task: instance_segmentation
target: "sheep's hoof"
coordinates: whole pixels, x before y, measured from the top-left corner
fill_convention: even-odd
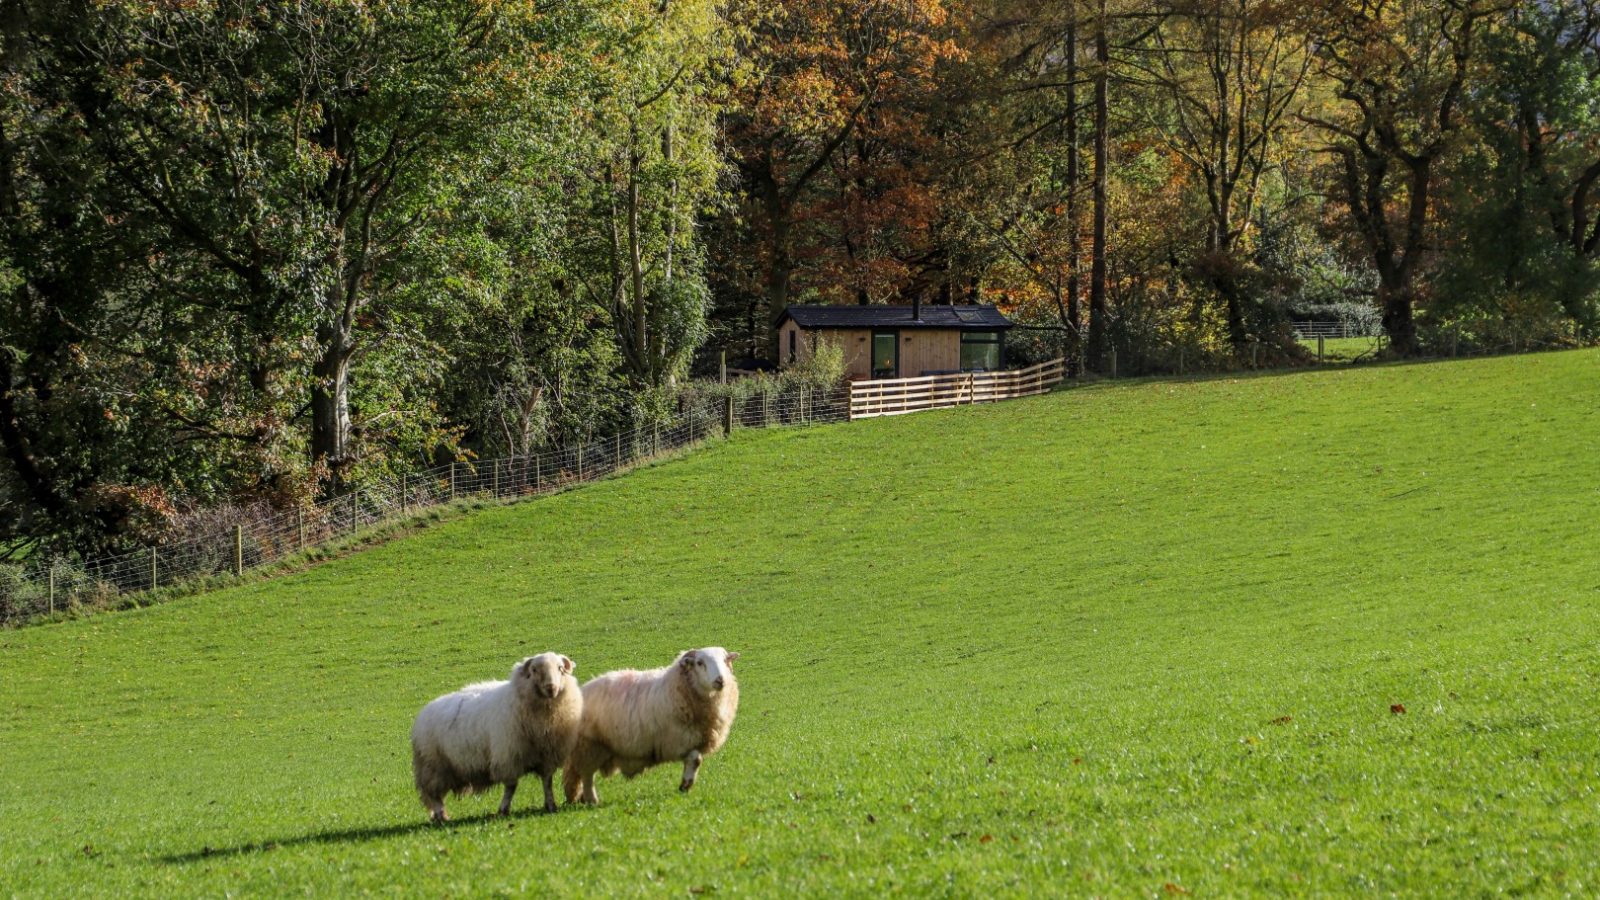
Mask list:
[[[432,813],[430,817],[430,821],[435,824],[442,824],[449,821],[449,815],[442,809]]]

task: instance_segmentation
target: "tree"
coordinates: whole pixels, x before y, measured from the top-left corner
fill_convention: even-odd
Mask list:
[[[1229,337],[1236,351],[1248,340],[1236,246],[1250,226],[1265,171],[1280,153],[1311,63],[1305,34],[1297,30],[1283,6],[1258,0],[1180,0],[1171,5],[1162,27],[1156,30],[1143,72],[1156,86],[1159,103],[1147,107],[1148,127],[1164,139],[1200,179],[1209,215],[1203,248],[1194,266],[1224,302]]]
[[[874,153],[866,142],[904,125],[903,113],[934,88],[938,63],[958,56],[957,47],[942,33],[950,14],[941,0],[883,0],[845,5],[813,0],[786,0],[768,5],[753,2],[737,6],[735,16],[748,30],[738,49],[755,71],[739,86],[725,124],[741,177],[747,217],[761,262],[759,289],[767,306],[760,316],[767,322],[790,302],[797,263],[795,252],[813,210],[807,208],[848,142],[855,140],[858,162]],[[862,175],[858,166],[832,172],[845,186]]]
[[[1331,0],[1309,10],[1309,27],[1315,42],[1317,72],[1332,85],[1333,100],[1325,111],[1309,113],[1304,119],[1324,130],[1332,139],[1325,149],[1338,160],[1337,183],[1355,230],[1379,276],[1378,298],[1392,353],[1405,357],[1419,351],[1414,315],[1418,274],[1431,247],[1433,193],[1439,168],[1464,125],[1461,109],[1490,7],[1478,0],[1380,0]]]
[[[605,224],[597,255],[605,261],[598,270],[603,286],[589,286],[591,296],[606,297],[625,368],[638,386],[657,387],[681,374],[688,357],[703,341],[707,301],[697,230],[697,214],[715,200],[719,168],[715,144],[718,87],[728,51],[728,33],[713,4],[705,0],[682,0],[669,4],[632,0],[624,5],[627,39],[614,55],[611,93],[598,109],[593,132],[607,149],[589,173],[597,219]]]
[[[1600,270],[1600,230],[1595,223],[1595,184],[1600,175],[1596,122],[1600,112],[1600,9],[1587,0],[1549,4],[1516,4],[1499,16],[1483,38],[1481,83],[1467,115],[1475,140],[1465,143],[1445,200],[1449,205],[1447,247],[1451,260],[1441,279],[1446,304],[1453,313],[1477,306],[1526,335],[1551,330],[1557,317],[1588,333],[1598,325],[1594,297]]]
[[[360,458],[360,428],[352,412],[352,371],[361,355],[424,333],[396,325],[418,322],[449,295],[404,289],[443,260],[427,251],[441,241],[460,242],[475,222],[449,212],[470,204],[490,160],[512,148],[510,127],[539,120],[535,108],[547,94],[583,77],[581,69],[549,59],[551,49],[595,40],[584,26],[525,2],[472,2],[373,7],[331,2],[272,8],[227,1],[199,7],[122,7],[126,27],[109,31],[92,47],[102,71],[119,75],[109,87],[103,116],[88,122],[118,174],[179,245],[202,260],[240,301],[226,308],[252,342],[261,384],[305,354],[310,372],[294,372],[306,385],[310,456],[338,481]],[[275,361],[265,357],[275,346],[290,351]]]

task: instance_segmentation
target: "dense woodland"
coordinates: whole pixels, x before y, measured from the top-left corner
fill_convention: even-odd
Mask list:
[[[432,0],[428,3],[0,0],[0,557],[99,552],[159,540],[207,509],[289,504],[441,460],[522,453],[659,417],[716,355],[771,357],[771,319],[786,303],[993,302],[1034,326],[1014,355],[1064,354],[1091,376],[1116,352],[1124,372],[1233,367],[1252,353],[1289,366],[1306,358],[1284,323],[1297,317],[1381,321],[1394,356],[1583,343],[1595,334],[1600,218],[1600,3],[1574,0],[974,0]]]

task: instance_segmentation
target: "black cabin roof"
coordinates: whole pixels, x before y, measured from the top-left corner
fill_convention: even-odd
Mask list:
[[[1009,329],[1013,324],[993,305],[959,305],[925,304],[920,307],[920,318],[913,319],[913,305],[821,305],[795,304],[787,307],[777,320],[780,326],[785,319],[791,319],[804,329],[863,329],[868,328],[977,330],[986,331]]]

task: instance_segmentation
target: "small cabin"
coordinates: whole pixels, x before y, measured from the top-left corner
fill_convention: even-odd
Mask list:
[[[896,378],[949,373],[999,371],[1005,364],[1004,335],[1013,325],[994,305],[796,305],[788,306],[777,319],[780,367],[786,367],[807,360],[822,342],[835,342],[843,351],[848,379]]]

